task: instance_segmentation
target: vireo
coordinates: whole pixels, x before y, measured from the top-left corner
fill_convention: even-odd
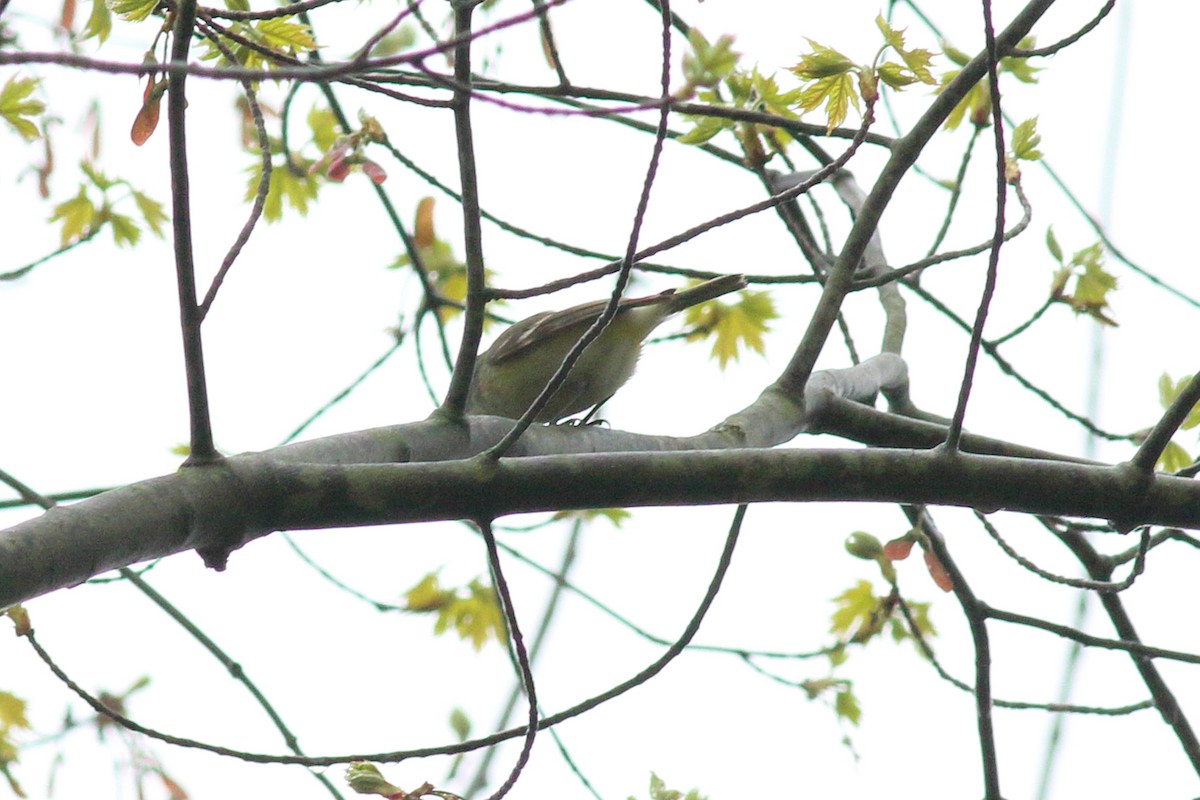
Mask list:
[[[512,324],[477,361],[466,404],[466,413],[496,415],[515,419],[522,415],[546,386],[570,350],[602,313],[607,301],[598,300],[559,311],[539,313]],[[600,336],[586,348],[552,398],[536,417],[537,422],[554,422],[606,401],[629,379],[635,368],[643,342],[664,319],[689,307],[746,287],[744,276],[723,276],[680,291],[668,290],[652,296],[621,299],[616,314]]]

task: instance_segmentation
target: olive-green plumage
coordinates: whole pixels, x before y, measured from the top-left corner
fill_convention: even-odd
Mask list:
[[[556,312],[542,312],[513,324],[478,358],[465,409],[468,414],[485,414],[518,418],[531,406],[572,348],[604,310],[607,302],[601,299]],[[621,299],[617,313],[600,336],[587,347],[553,397],[535,418],[539,422],[554,422],[608,400],[629,378],[635,369],[643,340],[666,318],[689,307],[746,287],[744,276],[722,276],[682,291],[670,290],[649,297]]]

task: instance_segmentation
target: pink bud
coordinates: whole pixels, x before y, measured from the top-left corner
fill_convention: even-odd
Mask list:
[[[342,182],[349,172],[349,165],[344,156],[340,155],[330,162],[326,173],[329,180],[336,182]]]
[[[377,163],[368,159],[362,163],[362,171],[377,185],[381,184],[386,180],[387,175],[384,169]]]
[[[906,559],[909,555],[913,546],[913,540],[905,538],[900,538],[889,541],[883,546],[883,553],[885,557],[892,561],[897,561]]]

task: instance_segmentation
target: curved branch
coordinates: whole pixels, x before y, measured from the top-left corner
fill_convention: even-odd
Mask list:
[[[550,449],[584,451],[574,455],[539,456],[487,462],[476,459],[420,463],[347,463],[332,456],[326,464],[299,463],[324,448],[338,453],[342,437],[229,458],[225,462],[153,479],[53,511],[0,533],[0,607],[78,583],[103,571],[195,548],[211,567],[223,568],[230,551],[279,529],[311,529],[484,517],[565,509],[776,502],[860,501],[934,504],[1111,519],[1123,530],[1143,523],[1200,528],[1200,486],[1195,481],[1162,475],[1145,480],[1127,467],[1112,467],[922,450],[792,450],[732,449],[745,433],[729,425],[685,440],[593,430],[531,429],[517,447],[527,453]],[[503,418],[474,418],[461,427],[437,421],[359,433],[374,445],[398,453],[441,431],[447,451],[461,456],[497,441],[512,424]],[[642,452],[596,452],[606,447],[637,444]]]

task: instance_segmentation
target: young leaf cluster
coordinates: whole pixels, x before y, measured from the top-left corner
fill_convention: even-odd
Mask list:
[[[901,599],[895,588],[886,596],[877,596],[870,581],[860,579],[855,585],[834,598],[835,608],[831,618],[830,632],[838,636],[839,644],[829,654],[831,665],[835,669],[843,664],[848,656],[848,644],[865,645],[886,630],[896,644],[907,639],[916,640],[904,617],[898,614]],[[833,708],[838,717],[854,725],[858,724],[862,711],[850,681],[832,676],[824,679],[805,682],[804,687],[810,698],[834,692]],[[847,549],[857,557],[877,561],[891,571],[890,559],[873,535],[854,535],[847,541]],[[929,616],[930,603],[904,601],[920,636],[925,640],[937,634]]]
[[[1157,469],[1168,472],[1175,472],[1191,465],[1193,460],[1184,447],[1172,440],[1165,447],[1156,464]],[[1191,381],[1191,376],[1186,376],[1176,381],[1164,372],[1158,380],[1159,403],[1164,410],[1169,409],[1174,403],[1177,397],[1184,391]],[[1196,404],[1189,412],[1180,426],[1181,430],[1190,430],[1200,425],[1200,404]]]
[[[861,112],[863,103],[872,104],[878,97],[880,81],[896,91],[916,83],[936,85],[930,66],[934,54],[930,50],[907,47],[903,30],[894,30],[881,15],[874,20],[885,41],[870,64],[857,64],[836,50],[807,38],[810,49],[790,71],[803,81],[798,105],[803,114],[823,106],[826,115],[828,132],[845,122],[850,106]],[[900,61],[884,60],[889,51],[899,57]]]
[[[859,724],[862,713],[862,709],[853,690],[853,681],[841,678],[828,677],[819,679],[812,679],[801,682],[801,686],[810,700],[825,698],[832,693],[833,699],[831,705],[837,717],[855,726]]]
[[[489,638],[503,642],[506,635],[505,623],[494,590],[475,579],[465,587],[448,589],[441,586],[436,573],[430,573],[406,593],[406,603],[409,611],[437,614],[434,631],[437,636],[453,628],[462,639],[469,639],[476,650],[480,650]]]
[[[351,761],[345,772],[345,779],[353,791],[359,794],[378,795],[391,800],[420,800],[427,797],[439,798],[439,800],[463,800],[459,796],[452,793],[435,789],[432,784],[426,783],[408,792],[387,781],[377,766],[368,761]]]
[[[897,614],[900,598],[895,592],[882,596],[876,596],[871,582],[860,579],[855,585],[833,599],[836,606],[831,618],[830,632],[837,635],[842,644],[865,644],[886,630],[897,643],[913,637],[904,618]],[[928,617],[929,604],[910,601],[904,601],[912,614],[919,633],[924,637],[935,636],[937,632]],[[835,665],[845,660],[844,646],[835,659]]]
[[[696,88],[714,88],[728,77],[736,67],[740,54],[732,50],[733,38],[727,35],[720,36],[715,43],[710,44],[697,28],[692,28],[687,35],[691,50],[683,57],[683,72],[687,85],[680,95],[691,96]]]
[[[3,774],[15,796],[20,797],[25,796],[10,769],[11,765],[17,761],[17,747],[13,735],[18,731],[30,729],[30,725],[25,715],[26,707],[25,701],[6,691],[0,690],[0,774]]]
[[[62,246],[94,236],[106,225],[110,226],[115,244],[133,246],[140,240],[142,229],[136,218],[115,210],[116,205],[127,197],[132,199],[145,225],[160,239],[164,232],[163,227],[168,218],[161,204],[131,186],[125,179],[110,179],[85,161],[80,168],[87,180],[81,183],[77,195],[55,206],[50,222],[61,222],[60,241]],[[115,199],[111,196],[117,188],[127,189],[127,195]]]
[[[1117,287],[1117,278],[1104,269],[1104,251],[1102,243],[1097,242],[1074,253],[1069,260],[1064,260],[1064,254],[1051,228],[1047,228],[1046,246],[1060,266],[1055,272],[1051,287],[1051,301],[1068,304],[1077,314],[1087,314],[1103,324],[1114,327],[1118,324],[1109,314],[1109,294]],[[1073,281],[1070,292],[1067,285]]]
[[[432,282],[438,296],[454,303],[440,305],[436,312],[444,323],[462,312],[459,304],[465,302],[467,291],[466,264],[455,255],[452,244],[437,237],[434,224],[434,211],[435,198],[426,196],[418,202],[413,233],[413,239],[421,264]],[[389,267],[398,268],[410,266],[413,261],[407,253],[401,253]],[[489,281],[494,272],[485,268],[485,276]],[[490,326],[491,320],[485,320],[485,327]],[[504,301],[498,300],[492,302],[500,304]]]
[[[986,79],[980,79],[963,97],[948,116],[943,127],[948,130],[954,130],[968,117],[973,125],[983,128],[990,124],[992,107],[989,85]],[[1011,75],[1022,83],[1030,84],[1038,82],[1036,73],[1041,69],[1031,65],[1027,57],[1006,56],[999,59],[998,73]],[[971,56],[943,41],[942,46],[944,55],[959,67],[945,71],[940,77],[939,92],[945,89],[961,72],[961,68],[969,63]],[[1021,49],[1034,49],[1036,37],[1027,37],[1018,44]]]
[[[41,81],[34,78],[19,78],[12,76],[0,91],[0,117],[27,141],[35,140],[41,136],[38,126],[33,119],[42,115],[46,109],[44,103],[30,97]]]
[[[649,800],[707,800],[706,796],[700,794],[697,789],[692,789],[686,793],[666,788],[665,783],[658,775],[652,772],[650,777],[649,794]],[[637,797],[630,796],[629,800],[637,800]]]
[[[712,337],[713,343],[710,355],[718,360],[719,365],[723,370],[730,360],[738,361],[742,348],[764,354],[763,334],[769,330],[769,322],[779,316],[768,293],[755,291],[741,291],[736,302],[730,303],[719,300],[713,300],[688,308],[683,319],[689,328],[686,340],[694,341]]]
[[[277,63],[280,56],[287,61],[314,51],[319,47],[308,25],[291,17],[283,16],[253,21],[234,21],[228,29],[229,35],[224,38],[223,45],[237,65],[255,69],[268,69]],[[229,65],[230,60],[213,41],[207,39],[201,59],[215,61],[221,65]]]
[[[113,26],[113,15],[127,22],[140,22],[153,14],[160,4],[158,0],[92,0],[91,12],[83,30],[79,36],[80,41],[95,38],[102,44],[110,37]]]
[[[1036,161],[1043,159],[1043,152],[1037,148],[1041,142],[1041,136],[1036,131],[1037,117],[1033,117],[1018,124],[1012,131],[1009,155],[1010,160],[1019,160]]]
[[[272,156],[285,156],[281,163],[273,164],[262,216],[269,222],[278,222],[283,218],[284,202],[302,216],[306,215],[310,204],[317,199],[321,178],[309,171],[317,160],[302,156],[296,150],[285,148],[283,141],[276,137],[268,137],[268,147]],[[322,152],[328,152],[337,138],[336,121],[331,110],[314,106],[307,115],[306,122],[311,135],[309,142]],[[247,169],[249,177],[245,199],[249,201],[256,196],[262,174],[262,164],[258,159]],[[257,152],[257,139],[251,132],[245,138],[250,152]],[[252,130],[248,109],[245,109],[246,126]]]
[[[907,47],[903,31],[894,30],[880,15],[875,21],[885,41],[870,64],[860,65],[834,49],[808,39],[810,49],[790,71],[803,82],[800,87],[787,90],[781,89],[774,77],[762,75],[757,69],[738,70],[738,54],[731,50],[731,41],[726,36],[711,46],[695,28],[688,36],[692,51],[684,59],[685,93],[711,105],[743,110],[763,111],[786,119],[798,119],[806,113],[824,106],[829,132],[843,123],[851,105],[861,111],[863,101],[874,103],[880,81],[897,91],[915,83],[937,85],[929,67],[933,54],[929,50]],[[690,144],[704,143],[725,129],[736,131],[748,155],[756,155],[764,150],[757,141],[758,134],[766,134],[771,149],[784,149],[791,138],[784,131],[739,123],[723,117],[690,116],[693,128],[680,137],[680,141]],[[884,60],[888,52],[894,53],[900,60]]]

